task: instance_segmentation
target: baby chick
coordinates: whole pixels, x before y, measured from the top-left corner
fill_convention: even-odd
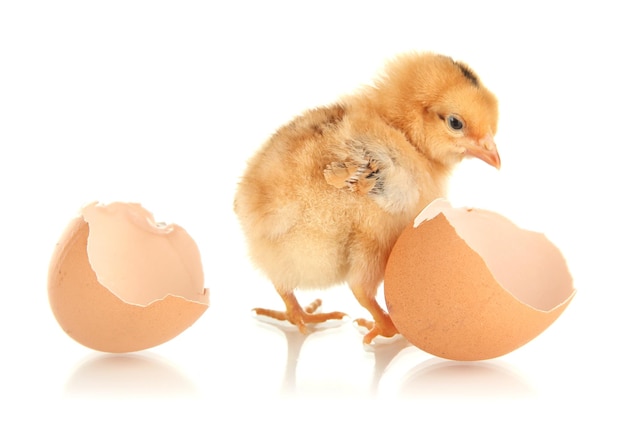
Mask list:
[[[497,100],[469,67],[448,57],[430,53],[407,53],[392,60],[373,84],[329,106],[309,110],[279,129],[252,158],[238,186],[234,206],[247,240],[251,259],[271,280],[286,306],[285,312],[258,308],[254,312],[280,320],[288,320],[306,334],[308,324],[343,318],[342,312],[319,313],[320,300],[303,309],[294,296],[295,289],[323,289],[336,284],[347,283],[359,303],[371,313],[374,321],[356,320],[369,329],[363,340],[367,345],[377,336],[391,337],[397,333],[395,326],[376,300],[377,290],[382,281],[389,253],[400,233],[429,202],[446,194],[446,182],[456,164],[466,157],[476,157],[495,167],[500,168],[500,158],[494,142],[498,118]]]

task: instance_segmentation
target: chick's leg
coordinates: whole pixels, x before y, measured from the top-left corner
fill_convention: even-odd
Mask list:
[[[300,305],[292,291],[277,290],[284,302],[286,307],[286,311],[279,311],[260,308],[255,308],[253,311],[258,315],[266,316],[272,318],[282,321],[288,321],[297,326],[301,333],[307,334],[307,324],[314,323],[321,323],[330,320],[340,320],[346,315],[342,312],[316,313],[321,305],[321,300],[317,299],[303,309]]]
[[[374,295],[369,292],[361,285],[350,285],[351,290],[359,303],[371,313],[373,317],[373,321],[362,319],[356,319],[357,324],[366,328],[370,331],[363,337],[363,344],[370,344],[374,338],[378,336],[391,337],[395,336],[398,332],[388,313],[382,309],[376,300]]]

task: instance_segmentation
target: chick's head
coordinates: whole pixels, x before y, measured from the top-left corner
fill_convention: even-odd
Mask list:
[[[500,159],[494,140],[498,122],[498,103],[496,98],[482,83],[478,76],[467,65],[445,56],[434,54],[406,54],[389,63],[382,78],[376,83],[377,101],[392,124],[403,130],[417,149],[432,161],[447,166],[452,166],[467,156],[476,157],[497,168],[500,168]]]

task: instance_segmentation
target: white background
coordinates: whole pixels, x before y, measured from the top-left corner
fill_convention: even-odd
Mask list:
[[[21,423],[40,415],[70,423],[145,423],[146,417],[175,422],[185,421],[230,423],[241,419],[277,422],[332,423],[376,420],[432,424],[454,419],[537,424],[580,418],[599,424],[623,423],[624,349],[624,283],[623,158],[625,136],[623,43],[626,37],[616,2],[475,2],[433,1],[195,2],[129,1],[5,1],[0,4],[0,223],[0,354],[1,424],[14,415]],[[547,331],[517,351],[492,361],[464,364],[437,359],[413,347],[392,347],[374,354],[363,350],[359,333],[348,324],[302,337],[255,321],[250,315],[251,307],[282,307],[272,285],[251,267],[231,205],[237,181],[254,150],[278,127],[306,108],[326,104],[368,82],[385,60],[405,50],[432,50],[468,62],[500,99],[501,117],[497,138],[503,166],[499,172],[471,159],[458,168],[449,186],[451,203],[495,210],[527,228],[545,232],[566,256],[578,293],[569,308]],[[173,340],[150,350],[124,356],[101,355],[74,342],[58,326],[48,306],[46,284],[49,257],[62,230],[83,204],[92,201],[139,201],[160,220],[182,225],[200,247],[212,305],[194,325]],[[327,310],[343,310],[356,317],[364,314],[344,286],[321,294]],[[318,294],[300,294],[304,303]]]

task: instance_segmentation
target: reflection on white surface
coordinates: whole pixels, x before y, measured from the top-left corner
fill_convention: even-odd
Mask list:
[[[473,362],[457,362],[434,357],[413,346],[404,338],[362,348],[352,347],[360,341],[348,324],[337,322],[331,331],[328,326],[320,328],[310,327],[308,334],[302,335],[294,325],[274,321],[258,321],[259,327],[285,336],[287,353],[285,357],[283,375],[280,381],[280,395],[290,397],[297,395],[303,397],[341,398],[359,395],[364,397],[391,396],[407,399],[421,398],[442,399],[456,398],[465,399],[482,399],[499,398],[516,399],[537,396],[529,381],[512,367],[500,360]],[[312,368],[318,373],[311,373]],[[349,364],[344,363],[351,358]]]
[[[376,395],[378,392],[378,388],[380,381],[388,367],[401,351],[411,345],[406,339],[402,338],[385,344],[381,344],[367,349],[374,354],[375,362],[371,388],[372,395]]]
[[[185,397],[196,396],[198,392],[194,383],[183,374],[173,365],[151,354],[98,354],[91,355],[77,367],[65,385],[65,395],[73,397],[109,397],[113,398],[176,397]]]
[[[297,367],[302,347],[307,338],[319,331],[342,326],[345,322],[344,320],[334,321],[329,321],[319,324],[308,324],[309,334],[302,334],[296,326],[286,321],[280,321],[269,317],[252,314],[257,319],[260,325],[266,328],[272,329],[280,333],[284,334],[287,342],[287,355],[281,389],[281,395],[291,395],[297,390],[296,375]]]
[[[458,362],[433,358],[419,364],[407,373],[399,387],[399,391],[403,396],[414,397],[427,397],[436,398],[440,397],[481,398],[508,398],[529,397],[535,394],[534,390],[524,379],[503,363],[494,361],[468,362]]]
[[[347,317],[342,321],[331,321],[321,324],[309,326],[309,334],[303,334],[293,325],[287,322],[276,321],[271,319],[266,319],[262,317],[258,317],[260,325],[282,332],[286,338],[287,346],[287,356],[285,366],[284,375],[281,388],[281,394],[284,396],[294,395],[301,386],[298,386],[297,375],[298,362],[300,357],[302,347],[307,339],[316,333],[331,328],[337,328],[342,326],[348,321]],[[400,352],[410,344],[403,338],[390,340],[386,343],[381,343],[364,347],[365,351],[373,354],[374,358],[374,363],[372,371],[372,377],[369,392],[372,395],[376,395],[378,390],[378,385],[387,367]]]

